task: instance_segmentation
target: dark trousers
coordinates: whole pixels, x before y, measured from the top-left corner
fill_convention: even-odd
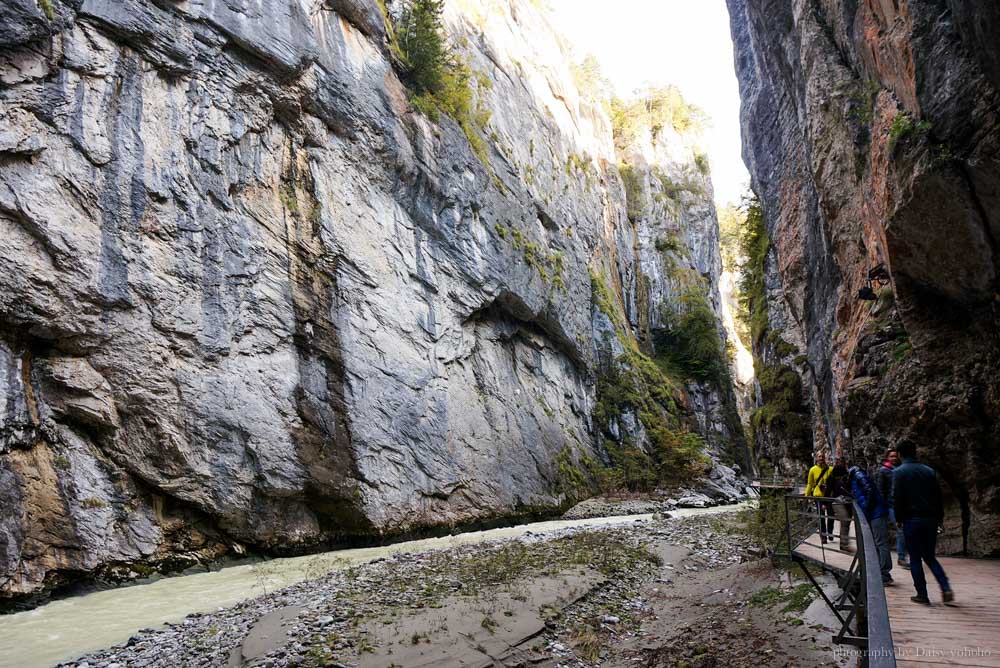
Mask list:
[[[826,542],[828,536],[832,541],[834,521],[834,512],[831,502],[817,502],[817,509],[820,516],[819,524],[820,530],[821,541]]]
[[[949,591],[950,587],[947,577],[943,569],[935,557],[937,534],[937,524],[934,520],[923,518],[912,518],[905,521],[903,530],[907,549],[909,553],[911,574],[918,596],[927,597],[927,588],[922,561],[927,564],[943,591]]]
[[[889,528],[886,515],[870,521],[870,525],[873,538],[879,559],[879,564],[883,582],[884,583],[892,581],[891,573],[892,567],[891,555],[889,547]]]
[[[890,507],[889,514],[889,523],[890,527],[895,534],[895,542],[897,557],[900,561],[905,561],[907,558],[907,554],[903,529],[897,528],[894,510]]]

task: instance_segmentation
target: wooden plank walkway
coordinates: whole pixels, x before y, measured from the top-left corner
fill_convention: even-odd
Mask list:
[[[842,572],[848,572],[853,562],[856,545],[853,535],[850,536],[849,544],[851,551],[847,552],[839,550],[839,535],[835,537],[833,542],[822,544],[818,533],[814,533],[795,549],[795,552],[801,556],[809,558]]]
[[[926,565],[924,570],[932,603],[929,607],[913,603],[909,598],[915,594],[909,569],[896,565],[896,556],[893,552],[893,577],[896,584],[885,589],[889,612],[891,630],[899,668],[942,668],[947,665],[983,668],[1000,668],[1000,561],[943,557],[939,558],[955,592],[956,600],[953,605],[943,605],[937,584]],[[839,541],[822,545],[817,532],[796,549],[796,553],[843,572],[852,565],[856,545],[851,535],[851,553],[838,550]]]
[[[892,574],[896,584],[886,589],[891,628],[899,668],[940,668],[944,666],[960,666],[1000,668],[1000,561],[941,557],[939,561],[949,578],[956,597],[954,605],[941,605],[940,590],[929,569],[925,569],[932,606],[922,606],[909,600],[915,594],[909,569],[895,565]]]

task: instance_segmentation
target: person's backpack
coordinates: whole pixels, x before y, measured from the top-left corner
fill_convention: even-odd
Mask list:
[[[852,486],[855,490],[855,499],[866,513],[870,512],[876,507],[882,503],[881,495],[877,486],[867,472],[859,467],[853,467],[851,473]]]

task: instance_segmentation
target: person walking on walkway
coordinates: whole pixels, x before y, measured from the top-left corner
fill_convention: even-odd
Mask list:
[[[833,467],[827,465],[825,451],[821,451],[816,454],[816,464],[809,469],[807,477],[806,497],[823,497],[826,484],[829,477],[832,472]],[[832,536],[833,528],[833,510],[829,502],[817,501],[817,511],[820,517],[819,522],[821,542],[826,544],[828,536]]]
[[[878,555],[883,585],[893,584],[892,571],[892,561],[889,546],[889,531],[888,518],[889,510],[877,486],[867,472],[857,466],[853,466],[848,470],[853,498],[864,514],[870,525],[874,542]]]
[[[900,466],[901,462],[898,451],[894,449],[889,449],[881,465],[876,474],[876,483],[880,494],[888,509],[888,524],[895,533],[895,543],[898,565],[905,568],[909,568],[903,531],[896,528],[896,520],[893,502],[893,471]]]
[[[851,550],[849,533],[852,517],[851,503],[852,495],[849,478],[849,470],[845,459],[842,457],[837,459],[836,463],[829,475],[826,485],[824,489],[826,496],[838,499],[838,501],[830,503],[839,525],[839,549],[846,552]],[[834,540],[831,532],[830,541]]]
[[[954,600],[954,595],[946,575],[935,555],[938,526],[943,523],[943,507],[940,488],[935,471],[930,467],[917,462],[915,444],[911,441],[904,441],[898,449],[904,463],[893,473],[894,486],[893,490],[895,513],[898,527],[902,528],[910,560],[910,571],[917,594],[910,600],[925,605],[930,605],[923,567],[925,561],[940,586],[943,600],[946,604]]]

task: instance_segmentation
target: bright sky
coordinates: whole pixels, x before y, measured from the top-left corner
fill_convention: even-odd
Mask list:
[[[712,119],[712,125],[705,133],[717,203],[738,202],[749,181],[741,156],[739,117],[740,102],[733,61],[733,49],[725,0],[548,0],[552,9],[551,22],[574,46],[581,60],[588,53],[594,54],[620,97],[629,97],[634,90],[648,85],[676,84],[687,100],[703,108]]]

